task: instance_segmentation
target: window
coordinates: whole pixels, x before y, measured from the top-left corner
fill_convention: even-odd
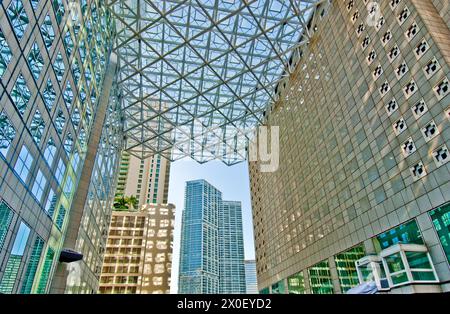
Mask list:
[[[61,53],[59,52],[57,56],[54,64],[54,68],[55,74],[59,82],[61,83],[64,74],[65,68],[65,67]]]
[[[408,139],[402,146],[402,151],[404,156],[407,157],[414,153],[416,151],[416,147],[412,139],[413,138],[408,138]]]
[[[65,123],[65,117],[62,111],[63,110],[59,110],[57,115],[55,119],[55,127],[58,133],[61,134],[62,134]]]
[[[68,80],[63,96],[65,102],[69,112],[73,102],[74,96],[71,86],[69,81]]]
[[[439,100],[443,99],[449,92],[450,90],[450,84],[448,78],[444,78],[438,85],[434,87],[434,91]]]
[[[19,40],[23,37],[26,29],[29,23],[29,20],[21,0],[12,0],[7,10],[7,14],[10,21],[12,25],[14,31]]]
[[[41,32],[44,39],[44,43],[47,49],[50,49],[51,46],[55,37],[55,33],[53,28],[51,19],[49,15],[47,15],[44,20],[43,24],[41,26]]]
[[[418,119],[425,114],[428,110],[426,104],[423,99],[422,99],[412,107],[412,111],[415,118]]]
[[[22,74],[19,74],[19,75],[15,84],[11,92],[11,97],[13,102],[21,115],[23,115],[26,109],[31,97],[31,93]]]
[[[66,167],[62,159],[63,158],[60,158],[58,164],[55,175],[58,182],[61,186],[63,178]]]
[[[55,209],[57,197],[52,188],[51,190],[50,188],[49,193],[47,199],[47,201],[44,209],[50,217],[53,217],[53,214]]]
[[[358,285],[359,281],[355,262],[365,256],[364,246],[357,246],[345,252],[335,255],[335,262],[338,274],[340,286],[343,293]]]
[[[48,247],[41,274],[36,292],[40,294],[46,293],[47,291],[47,286],[49,277],[52,267],[54,256],[54,250],[50,247]]]
[[[49,138],[47,145],[44,152],[44,158],[50,167],[52,165],[56,152],[56,147],[52,138]]]
[[[45,88],[43,92],[43,99],[46,106],[49,112],[51,112],[54,103],[56,98],[56,94],[54,89],[53,84],[50,78],[47,81]]]
[[[416,58],[418,59],[426,53],[430,47],[426,40],[424,39],[423,39],[420,44],[416,47],[415,52]]]
[[[412,40],[418,32],[419,30],[418,26],[416,22],[414,22],[408,29],[405,33],[405,35],[409,42],[410,40],[411,42],[411,38]]]
[[[421,129],[424,139],[425,137],[426,142],[428,142],[438,135],[439,134],[439,130],[437,127],[437,126],[433,120],[432,120],[423,128]]]
[[[427,174],[424,166],[422,162],[421,161],[409,169],[413,177],[414,181],[416,181],[423,177]]]
[[[417,282],[438,282],[437,277],[431,262],[431,258],[426,247],[422,245],[410,244],[398,244],[390,248],[384,250],[380,253],[390,286],[393,287],[408,283]]]
[[[449,153],[448,149],[446,145],[444,145],[432,153],[433,157],[434,160],[437,167],[443,166],[445,164],[450,160]]]
[[[415,219],[406,223],[402,224],[383,233],[377,236],[373,240],[376,251],[379,252],[393,245],[398,243],[402,243],[423,244],[422,236],[421,235]]]
[[[390,116],[398,109],[398,105],[396,100],[395,98],[390,101],[389,102],[385,107],[388,114],[388,116]]]
[[[32,190],[33,195],[34,195],[39,202],[41,202],[42,197],[46,184],[47,180],[41,170],[39,170],[36,176],[34,184]]]
[[[0,78],[1,78],[6,70],[7,66],[9,63],[12,57],[12,53],[10,47],[9,47],[3,32],[1,28],[0,29]]]
[[[74,45],[71,36],[70,31],[67,31],[64,37],[63,43],[65,47],[67,55],[68,56],[70,56],[72,51],[73,51]]]
[[[59,24],[60,24],[65,13],[65,10],[64,5],[62,0],[52,0],[53,9],[56,16],[57,22]]]
[[[448,261],[450,264],[450,203],[440,207],[429,212],[431,218],[434,226],[434,228],[438,235],[440,242],[445,253]]]
[[[24,182],[26,182],[29,173],[33,162],[33,158],[29,152],[25,145],[23,145],[15,165],[14,170],[20,179]]]
[[[440,69],[440,65],[435,57],[424,67],[423,71],[425,72],[425,76],[429,79]]]
[[[0,116],[0,152],[5,158],[9,150],[11,144],[14,139],[16,132],[5,113],[1,111]]]
[[[396,122],[394,123],[393,127],[394,131],[397,136],[404,132],[407,128],[407,126],[405,120],[402,118],[401,118]]]
[[[67,179],[64,186],[64,192],[67,198],[70,198],[72,194],[73,186],[73,182],[71,177],[67,177]]]
[[[41,72],[44,65],[44,61],[39,49],[37,42],[34,42],[29,53],[28,58],[28,64],[30,68],[32,74],[36,80],[39,78]]]
[[[45,124],[41,114],[38,109],[36,111],[31,122],[30,131],[31,134],[33,138],[37,145],[39,145],[45,128]]]
[[[3,245],[5,241],[7,233],[8,233],[9,227],[13,217],[13,212],[5,202],[1,201],[0,204],[0,251],[3,247]]]
[[[21,294],[27,294],[31,293],[32,286],[33,284],[40,258],[42,253],[43,247],[45,243],[40,237],[36,237],[35,243],[34,243],[31,255],[30,256],[24,279],[24,282],[21,289]]]
[[[0,283],[0,293],[12,293],[14,286],[16,282],[17,274],[19,273],[19,269],[25,249],[28,240],[30,229],[25,223],[21,222],[16,236],[14,242],[10,256],[6,265],[2,279]]]
[[[61,230],[63,225],[66,212],[66,209],[61,204],[57,217],[56,222],[56,226]]]
[[[306,291],[303,272],[302,271],[292,276],[288,277],[287,282],[288,280],[288,293],[291,294],[305,294],[305,289]]]
[[[72,136],[71,133],[67,133],[66,139],[64,143],[64,149],[69,156],[72,150],[73,143],[74,141]]]
[[[311,291],[314,294],[332,294],[334,293],[331,275],[328,261],[325,260],[313,266],[308,269]]]

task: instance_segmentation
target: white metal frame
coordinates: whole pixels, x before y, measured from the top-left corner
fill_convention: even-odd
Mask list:
[[[294,51],[309,42],[310,34],[307,25],[317,8],[324,0],[117,0],[106,0],[115,20],[117,32],[117,38],[114,50],[120,58],[121,66],[119,82],[122,91],[121,100],[125,119],[126,149],[133,155],[142,158],[158,153],[171,160],[189,156],[200,162],[219,158],[228,164],[234,164],[247,158],[246,150],[253,128],[262,123],[265,111],[276,100],[275,89],[279,81],[289,74],[289,61]]]
[[[397,287],[408,284],[415,283],[438,283],[439,279],[434,266],[433,262],[426,246],[422,245],[414,244],[396,244],[380,252],[380,256],[382,260],[383,264],[390,287]],[[422,252],[426,253],[428,259],[432,269],[415,269],[411,270],[410,266],[407,260],[406,252]],[[404,270],[393,273],[390,272],[388,266],[386,259],[390,256],[399,253],[403,264],[405,268]],[[412,275],[412,271],[417,272],[428,272],[432,271],[436,279],[424,281],[425,280],[414,280]],[[398,274],[406,272],[407,277],[408,281],[398,284],[394,284],[391,277]]]

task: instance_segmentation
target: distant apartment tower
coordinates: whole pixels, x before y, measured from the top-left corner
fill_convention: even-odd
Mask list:
[[[219,293],[245,293],[245,278],[244,255],[243,240],[242,217],[242,211],[241,202],[235,201],[222,201],[220,206],[218,215],[219,221],[218,235],[219,263]]]
[[[100,282],[99,294],[154,294],[169,293],[170,287],[175,207],[171,204],[146,204],[138,211],[113,211]]]
[[[244,249],[243,244],[241,203],[237,202],[222,201],[222,192],[204,180],[195,180],[186,183],[185,200],[185,206],[182,217],[182,226],[179,279],[179,293],[207,294],[226,293],[245,293]]]
[[[244,264],[245,268],[245,278],[246,290],[246,294],[258,294],[257,278],[256,265],[256,261],[254,260],[245,260]]]
[[[124,151],[122,154],[117,183],[116,196],[129,196],[133,195],[137,197],[138,201],[138,207],[147,204],[167,204],[170,169],[170,161],[158,155],[153,156],[142,160]]]
[[[449,2],[437,0],[386,0],[374,2],[380,10],[375,21],[371,20],[366,1],[342,0],[323,2],[309,22],[311,41],[293,54],[291,75],[287,75],[280,98],[267,113],[264,125],[279,127],[280,140],[279,151],[279,169],[274,172],[261,172],[258,163],[250,162],[250,171],[258,283],[261,293],[304,293],[321,294],[344,293],[364,281],[369,281],[366,275],[378,275],[383,281],[386,291],[398,293],[435,292],[450,291],[450,127],[450,25]]]

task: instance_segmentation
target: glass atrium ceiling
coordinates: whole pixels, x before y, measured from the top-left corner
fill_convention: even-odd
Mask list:
[[[126,150],[139,157],[146,157],[158,152],[172,161],[189,155],[200,163],[219,158],[229,165],[245,160],[248,138],[256,126],[262,122],[265,109],[275,101],[275,85],[283,77],[293,50],[308,41],[308,31],[304,32],[307,23],[320,0],[152,0],[107,0],[116,21],[117,35],[115,50],[120,59],[119,85],[121,84],[127,142]]]

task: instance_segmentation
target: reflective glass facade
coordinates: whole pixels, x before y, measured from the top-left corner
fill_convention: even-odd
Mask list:
[[[43,0],[37,1],[5,0],[0,8],[0,175],[0,193],[1,197],[0,214],[0,263],[8,266],[0,270],[1,290],[6,293],[48,293],[57,264],[57,258],[62,247],[73,202],[85,160],[100,97],[103,93],[103,86],[114,37],[113,22],[102,0],[69,1],[65,0]],[[109,213],[104,212],[102,202],[109,202],[108,193],[114,183],[111,177],[117,163],[115,155],[121,144],[122,137],[112,131],[110,126],[104,125],[105,134],[101,146],[93,148],[98,164],[95,176],[96,193],[91,194],[90,201],[97,206],[83,222],[94,242],[88,251],[83,244],[76,248],[84,253],[90,270],[95,273],[95,264],[100,270],[101,260],[98,256],[99,244],[97,238],[101,238],[105,228],[99,229],[97,225],[109,225]],[[109,124],[117,128],[120,120],[117,115],[118,105],[111,104],[107,115]],[[20,255],[16,249],[17,236],[23,232],[22,225],[28,228],[27,241],[21,240]],[[117,136],[111,140],[107,136]]]
[[[302,271],[292,276],[288,277],[287,282],[288,280],[288,293],[291,294],[305,294],[305,281],[303,272]]]
[[[358,285],[359,281],[355,265],[356,261],[365,256],[365,251],[363,246],[358,246],[351,249],[336,255],[334,258],[336,267],[338,273],[339,281],[342,293],[346,292],[353,287]]]
[[[309,268],[308,271],[310,286],[312,294],[331,294],[334,292],[332,280],[328,261],[325,260]]]
[[[183,211],[182,224],[179,281],[179,293],[194,293],[198,294],[221,293],[229,294],[234,293],[245,293],[245,276],[241,202],[222,201],[222,193],[205,180],[187,181],[185,193],[185,207]]]
[[[445,253],[449,264],[450,264],[450,204],[441,207],[434,210],[430,211],[430,216],[433,222],[434,227],[438,235],[440,242]]]

